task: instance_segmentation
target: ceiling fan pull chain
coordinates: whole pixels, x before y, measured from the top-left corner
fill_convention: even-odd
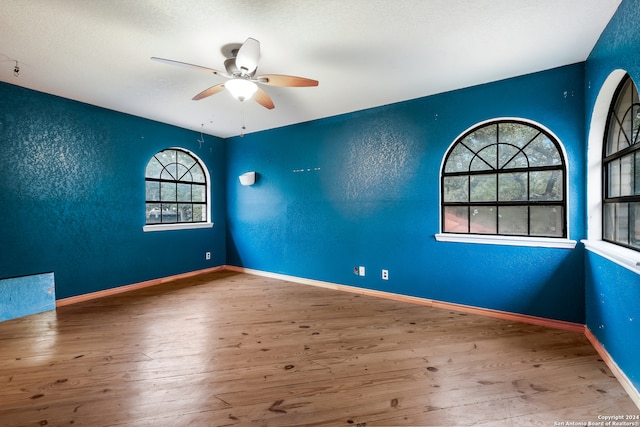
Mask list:
[[[244,101],[241,101],[241,130],[240,137],[243,137],[244,135],[244,130],[246,129],[245,125],[244,112]]]

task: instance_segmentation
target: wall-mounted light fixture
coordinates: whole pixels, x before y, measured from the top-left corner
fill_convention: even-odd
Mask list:
[[[256,172],[254,171],[249,171],[251,172],[247,172],[240,175],[239,178],[241,185],[246,186],[250,186],[254,184],[256,180]]]

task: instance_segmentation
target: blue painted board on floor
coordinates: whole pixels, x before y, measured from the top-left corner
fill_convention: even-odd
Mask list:
[[[55,288],[54,273],[45,273],[0,280],[0,321],[8,320],[55,309]]]

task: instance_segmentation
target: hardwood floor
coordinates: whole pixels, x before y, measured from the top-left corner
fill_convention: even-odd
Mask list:
[[[0,323],[0,426],[414,426],[552,426],[570,422],[599,422],[599,416],[640,414],[640,412],[582,334],[370,297],[226,271],[222,271],[122,294],[63,307],[58,310]]]

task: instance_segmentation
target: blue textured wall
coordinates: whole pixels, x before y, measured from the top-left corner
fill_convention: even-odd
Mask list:
[[[630,271],[597,255],[589,253],[587,257],[585,281],[586,291],[586,324],[633,383],[637,390],[640,390],[640,365],[638,356],[640,352],[640,275]],[[625,70],[630,74],[636,84],[640,84],[640,26],[638,20],[640,9],[640,0],[624,0],[598,41],[586,62],[586,117],[590,120],[598,94],[608,76],[615,70]]]
[[[584,172],[583,63],[544,72],[424,98],[227,140],[228,200],[228,264],[254,269],[482,307],[576,322],[584,322],[583,251],[581,245],[573,250],[436,242],[434,236],[439,230],[439,172],[443,156],[457,136],[478,122],[499,117],[519,117],[537,121],[551,130],[563,143],[568,154],[570,203],[569,209],[570,239],[584,238],[584,219],[583,176]],[[259,172],[258,182],[252,187],[241,187],[236,177],[249,169]],[[353,268],[359,265],[367,267],[367,276],[353,275]],[[381,281],[381,269],[389,269],[390,281]]]
[[[586,279],[587,325],[603,346],[636,387],[640,391],[640,364],[638,355],[640,351],[640,279],[638,274],[615,264],[596,254],[587,252]]]
[[[0,279],[0,321],[12,319],[55,309],[55,282],[53,273],[44,273],[14,278]]]
[[[223,140],[209,137],[200,148],[198,133],[56,97],[0,83],[0,205],[3,209],[0,230],[0,278],[21,276],[46,271],[55,272],[58,299],[224,264],[226,260],[224,203],[225,157]],[[206,164],[211,174],[214,228],[208,229],[144,233],[145,211],[144,171],[147,161],[160,149],[178,146],[194,151]],[[212,260],[205,261],[205,251],[212,251]]]

